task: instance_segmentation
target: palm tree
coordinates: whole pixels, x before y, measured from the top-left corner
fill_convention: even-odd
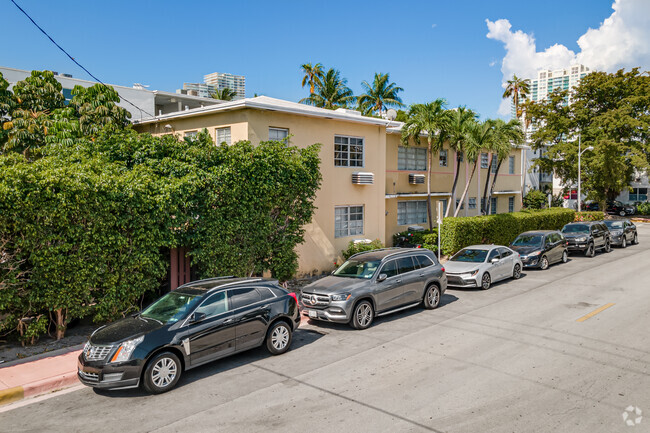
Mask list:
[[[397,95],[404,90],[394,83],[389,81],[389,74],[375,73],[372,86],[364,80],[361,84],[365,92],[358,97],[358,109],[366,114],[370,114],[376,111],[379,116],[385,107],[404,107],[401,98]]]
[[[306,84],[309,84],[310,88],[310,95],[314,94],[316,84],[320,82],[323,77],[323,66],[320,62],[313,65],[310,63],[305,63],[300,66],[305,75],[302,80],[302,87],[305,87]]]
[[[463,203],[467,194],[470,185],[477,168],[479,156],[484,149],[492,147],[492,142],[494,138],[494,128],[495,122],[489,119],[481,123],[477,122],[471,123],[468,128],[468,140],[465,149],[465,155],[468,162],[473,163],[473,168],[462,195],[460,199],[460,203]],[[460,205],[455,209],[454,217],[457,217],[460,209]]]
[[[427,210],[428,214],[429,228],[432,229],[433,225],[431,205],[431,181],[432,159],[433,154],[438,152],[446,139],[446,132],[448,127],[449,117],[449,113],[445,109],[446,101],[443,99],[436,99],[435,101],[424,104],[415,104],[410,107],[407,120],[403,124],[401,132],[401,142],[404,146],[408,146],[410,138],[419,146],[422,134],[427,136],[427,158],[428,162],[427,173]]]
[[[214,92],[209,95],[213,98],[224,101],[231,101],[237,96],[237,92],[236,91],[229,88],[224,88],[220,89],[216,88]]]
[[[340,107],[346,107],[355,102],[352,90],[347,85],[347,80],[340,77],[340,71],[330,68],[324,76],[316,84],[316,91],[308,97],[300,100],[299,102],[318,107],[332,109]]]
[[[450,110],[449,139],[450,148],[456,152],[456,170],[452,187],[452,194],[450,206],[447,207],[446,217],[448,217],[452,206],[455,206],[455,196],[460,170],[460,163],[462,159],[468,139],[468,130],[470,125],[476,122],[477,114],[463,106]]]
[[[484,205],[484,213],[488,214],[490,210],[490,203],[499,171],[502,163],[510,154],[513,145],[518,146],[524,142],[524,134],[521,128],[521,124],[518,119],[513,119],[508,122],[498,119],[494,125],[494,137],[491,148],[492,154],[488,168],[488,173],[487,173],[483,199]],[[497,159],[497,165],[492,177],[491,184],[489,191],[487,187],[490,183],[490,179],[492,172],[492,168],[495,156]]]
[[[519,109],[519,104],[520,98],[524,99],[528,96],[530,89],[529,91],[530,79],[522,79],[513,74],[513,79],[507,81],[507,85],[502,97],[504,98],[508,98],[512,97],[515,108],[515,113],[517,118],[521,118],[521,113]]]

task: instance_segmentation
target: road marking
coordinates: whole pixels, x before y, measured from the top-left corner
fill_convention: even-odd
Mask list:
[[[615,305],[615,303],[609,303],[587,314],[576,320],[578,322],[583,322],[601,312]]]

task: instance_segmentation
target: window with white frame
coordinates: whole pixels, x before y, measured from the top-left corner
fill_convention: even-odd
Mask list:
[[[231,129],[230,127],[227,127],[223,128],[217,128],[216,131],[216,143],[220,145],[220,144],[224,143],[228,145],[232,144],[231,143]]]
[[[481,153],[481,169],[487,169],[489,165],[489,161],[488,154],[486,153]]]
[[[439,153],[439,165],[442,167],[447,167],[447,150],[440,150]]]
[[[269,140],[276,141],[281,141],[287,138],[289,134],[289,130],[285,128],[278,128],[270,127],[269,130]]]
[[[187,131],[184,133],[184,137],[196,137],[198,133],[199,132],[195,130],[193,131]]]
[[[496,197],[492,197],[491,199],[490,210],[490,214],[496,214],[497,212],[498,198]]]
[[[514,197],[509,197],[508,210],[508,212],[514,212]]]
[[[399,146],[398,151],[398,170],[413,170],[422,171],[426,170],[427,162],[427,152],[426,148],[416,147],[409,147]]]
[[[335,166],[352,167],[363,167],[364,151],[364,139],[359,137],[335,136],[334,140],[335,146]]]
[[[644,188],[638,187],[640,188],[632,188],[632,190],[629,194],[629,201],[647,201],[648,195],[648,188],[646,187],[642,187]]]
[[[476,197],[470,197],[468,200],[468,208],[471,209],[476,209]]]
[[[414,201],[402,201],[398,202],[397,217],[398,225],[425,223],[427,222],[427,204],[426,200],[422,201]]]
[[[494,156],[493,155],[492,162],[491,171],[493,174],[497,173],[498,161],[497,162],[498,158]]]
[[[335,207],[335,236],[336,238],[363,234],[364,206],[339,206]]]
[[[515,157],[513,156],[509,156],[509,174],[515,174]]]

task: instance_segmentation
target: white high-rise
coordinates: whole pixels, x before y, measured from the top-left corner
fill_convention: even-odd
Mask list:
[[[204,76],[205,84],[212,86],[216,89],[221,89],[228,88],[235,91],[237,95],[234,99],[245,99],[245,76],[234,75],[232,74],[215,72]]]

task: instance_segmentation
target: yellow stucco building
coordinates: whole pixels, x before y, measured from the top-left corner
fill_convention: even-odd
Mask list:
[[[205,128],[216,142],[232,143],[247,139],[254,144],[271,139],[289,138],[291,144],[302,147],[321,142],[321,162],[322,184],[315,200],[316,209],[312,222],[306,227],[305,242],[298,247],[300,274],[317,273],[331,270],[350,241],[360,239],[378,239],[389,246],[392,242],[392,235],[413,225],[428,226],[426,208],[426,149],[422,146],[400,146],[400,122],[362,116],[354,110],[328,110],[262,96],[159,116],[136,122],[136,129],[156,135],[173,133],[182,136],[193,135]],[[521,150],[513,148],[510,157],[503,162],[495,186],[493,203],[498,213],[520,210],[521,206]],[[435,222],[438,200],[449,205],[456,162],[455,155],[448,148],[434,155],[431,183],[433,216]],[[481,169],[477,169],[459,216],[478,215],[487,172],[488,154],[483,154],[480,159]],[[457,197],[461,195],[472,167],[464,161],[460,163]]]

